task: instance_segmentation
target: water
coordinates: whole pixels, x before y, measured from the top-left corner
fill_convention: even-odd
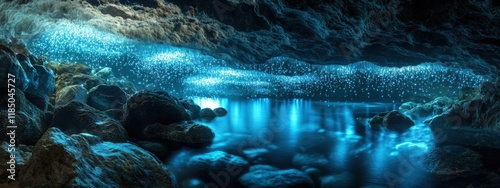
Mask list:
[[[410,152],[414,154],[422,154],[434,147],[432,135],[428,127],[420,123],[401,134],[390,132],[379,132],[371,131],[364,119],[372,116],[377,113],[393,110],[396,104],[390,103],[344,103],[298,99],[287,99],[283,100],[262,98],[248,100],[221,98],[208,98],[198,97],[193,99],[202,107],[216,108],[220,106],[226,108],[229,112],[227,116],[217,118],[211,121],[200,121],[212,128],[216,134],[215,141],[210,150],[224,150],[237,155],[244,156],[248,149],[263,149],[271,151],[262,159],[251,159],[252,163],[270,164],[283,169],[296,168],[302,168],[293,164],[293,156],[297,153],[318,153],[326,157],[328,164],[321,169],[323,176],[331,176],[342,179],[338,185],[359,186],[417,187],[428,186],[434,182],[433,177],[420,169],[417,161],[409,157]],[[249,136],[234,142],[234,138],[228,144],[228,138],[243,136]],[[240,149],[234,150],[235,145],[240,145]]]

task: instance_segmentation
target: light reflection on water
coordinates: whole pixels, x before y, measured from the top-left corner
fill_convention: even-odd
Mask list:
[[[305,141],[310,142],[318,137],[318,141],[312,141],[313,145],[317,145],[324,150],[326,156],[330,161],[330,166],[326,169],[333,174],[348,171],[354,177],[351,183],[357,186],[372,185],[393,186],[394,182],[387,181],[387,174],[399,174],[398,168],[401,162],[398,151],[418,150],[421,154],[433,146],[431,133],[429,128],[419,122],[403,134],[388,132],[374,132],[357,118],[368,118],[378,113],[393,110],[397,104],[387,103],[341,103],[295,99],[271,99],[265,98],[244,100],[201,98],[194,98],[195,103],[203,107],[215,108],[220,106],[226,108],[228,112],[227,116],[217,118],[211,121],[201,121],[211,127],[220,139],[221,135],[236,134],[247,134],[253,137],[262,138],[271,143],[286,150],[290,150],[291,155],[303,146]],[[395,182],[403,185],[420,185],[423,181],[413,177],[426,177],[424,173],[414,170],[414,176],[405,176],[401,182]],[[271,136],[263,134],[263,130],[272,130]],[[326,136],[326,141],[319,138]]]

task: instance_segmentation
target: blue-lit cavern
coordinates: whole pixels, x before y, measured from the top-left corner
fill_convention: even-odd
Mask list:
[[[0,125],[1,148],[0,153],[0,187],[117,187],[244,188],[423,187],[500,187],[500,175],[500,2],[493,0],[365,0],[356,1],[308,0],[49,0],[0,0]]]

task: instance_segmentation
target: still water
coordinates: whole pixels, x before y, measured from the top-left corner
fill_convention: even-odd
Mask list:
[[[420,121],[416,121],[417,125],[403,133],[383,132],[372,131],[367,124],[367,119],[378,113],[392,110],[397,108],[399,104],[385,103],[342,103],[296,99],[270,99],[266,98],[254,99],[200,98],[194,97],[194,101],[203,108],[225,107],[228,112],[227,116],[199,122],[211,127],[217,135],[210,150],[224,150],[233,154],[242,156],[254,154],[259,156],[259,151],[264,151],[260,158],[250,161],[254,164],[268,164],[283,169],[295,168],[302,169],[307,167],[294,165],[293,158],[297,153],[304,153],[317,154],[324,157],[311,159],[311,164],[320,169],[322,177],[330,176],[341,187],[369,187],[373,186],[390,187],[428,187],[436,181],[416,165],[409,153],[423,153],[434,147],[432,135],[430,129]]]

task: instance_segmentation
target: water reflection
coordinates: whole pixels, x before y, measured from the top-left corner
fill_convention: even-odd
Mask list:
[[[416,151],[422,153],[432,147],[432,137],[429,128],[422,124],[418,124],[403,134],[388,132],[373,132],[362,120],[378,113],[394,109],[396,105],[392,103],[338,103],[297,99],[278,100],[265,98],[244,100],[197,98],[193,100],[201,106],[213,108],[221,106],[228,110],[228,116],[220,117],[208,122],[202,122],[212,128],[216,133],[216,140],[227,139],[227,135],[248,135],[262,143],[268,143],[280,148],[280,152],[272,156],[282,161],[290,160],[296,152],[312,152],[324,154],[329,159],[329,165],[324,170],[333,174],[346,171],[353,176],[351,185],[356,186],[374,185],[389,186],[398,186],[389,184],[386,175],[393,172],[397,173],[401,158],[400,152]],[[415,180],[405,181],[406,185],[411,182],[415,185],[424,182],[418,180],[426,176],[421,172],[415,172],[406,179],[419,178]],[[281,168],[301,168],[294,166],[281,166]],[[269,144],[262,144],[255,148],[264,148]]]

